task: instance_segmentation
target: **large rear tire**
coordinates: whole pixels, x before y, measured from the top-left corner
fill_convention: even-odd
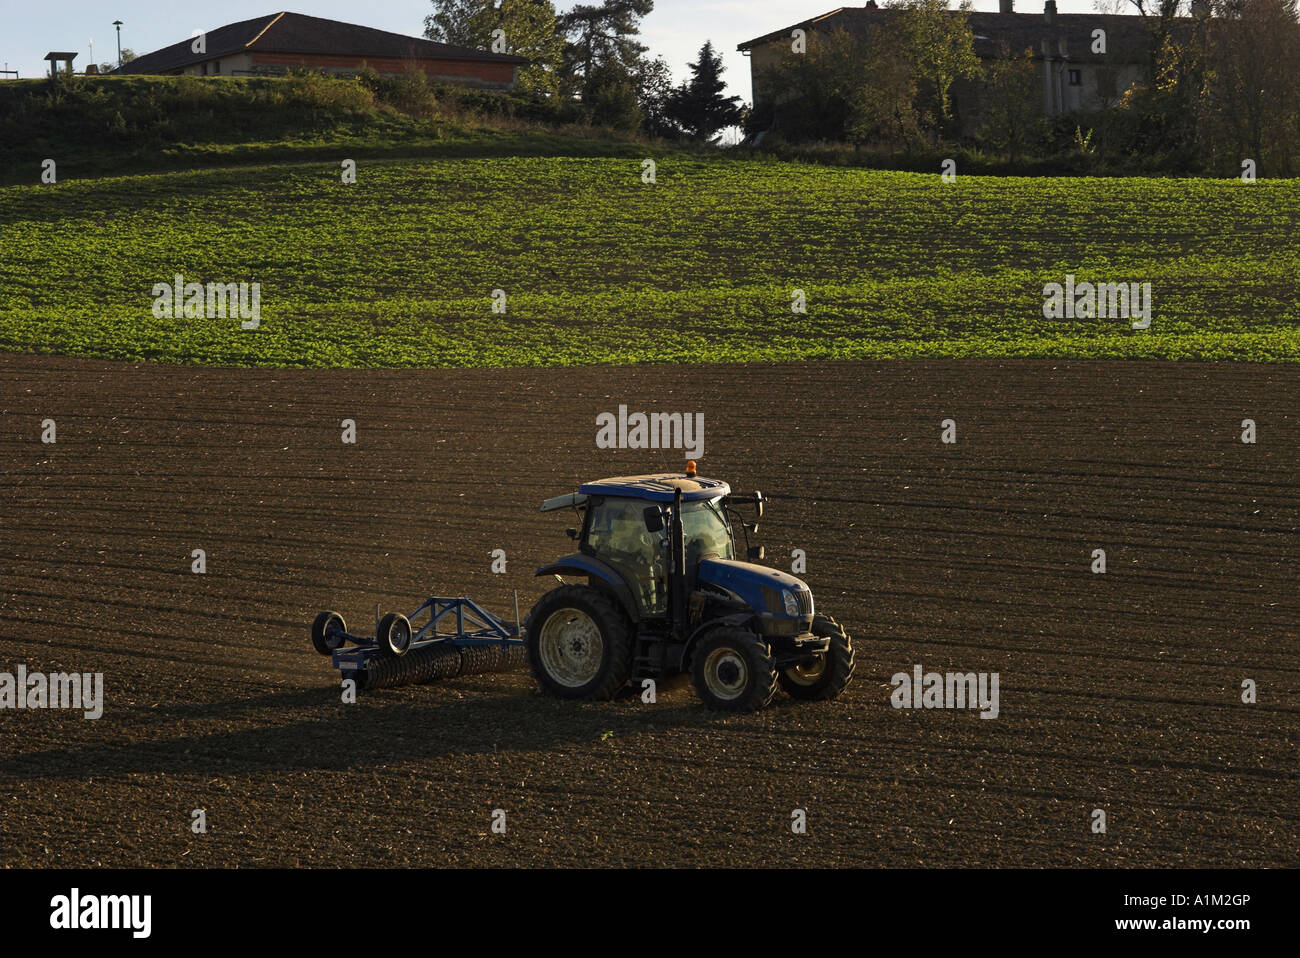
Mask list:
[[[611,599],[590,586],[561,586],[544,595],[530,611],[525,622],[527,659],[533,674],[544,693],[567,699],[610,700],[626,685],[632,669],[633,643],[630,628],[622,612]]]
[[[850,637],[834,618],[816,614],[812,624],[812,633],[830,638],[830,645],[827,652],[818,654],[812,662],[783,669],[779,677],[781,687],[793,698],[804,701],[824,701],[837,697],[850,684],[855,666],[854,654]]]
[[[766,707],[776,693],[777,679],[768,645],[757,635],[744,629],[722,627],[709,632],[701,638],[692,655],[692,682],[701,701],[713,711],[750,712]]]

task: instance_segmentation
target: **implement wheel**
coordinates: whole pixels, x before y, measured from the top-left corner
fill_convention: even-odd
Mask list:
[[[527,657],[533,674],[544,693],[566,699],[609,700],[625,686],[631,672],[633,649],[631,634],[623,614],[609,598],[589,586],[561,586],[544,595],[530,611],[525,623]]]
[[[403,615],[395,613],[389,613],[382,619],[377,628],[376,638],[382,655],[389,656],[403,656],[410,646],[412,635],[412,629],[409,620]]]
[[[700,699],[708,708],[719,711],[742,712],[756,711],[766,706],[776,693],[777,678],[772,662],[769,647],[758,635],[743,629],[723,627],[707,633],[699,642],[692,655],[692,682]]]
[[[346,631],[345,621],[341,615],[332,611],[322,611],[316,617],[311,628],[311,637],[313,646],[318,653],[328,656],[336,649],[344,645],[343,635]]]
[[[850,683],[855,667],[854,654],[850,637],[839,623],[829,616],[816,615],[812,624],[812,633],[830,638],[830,644],[827,653],[818,653],[811,661],[784,669],[779,676],[780,685],[793,698],[805,701],[823,701],[837,697]]]

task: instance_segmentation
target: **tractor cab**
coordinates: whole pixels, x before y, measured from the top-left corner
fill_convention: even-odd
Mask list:
[[[625,578],[641,616],[663,616],[668,613],[670,558],[670,539],[668,531],[675,494],[681,493],[680,507],[685,556],[684,571],[688,581],[695,581],[702,558],[731,560],[736,556],[734,542],[724,503],[731,490],[725,482],[670,475],[622,477],[601,480],[580,486],[580,495],[586,496],[584,521],[578,541],[580,552],[610,565]]]

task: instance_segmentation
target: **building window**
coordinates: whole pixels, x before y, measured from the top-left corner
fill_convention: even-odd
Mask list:
[[[1078,69],[1068,69],[1068,81],[1070,86],[1081,86],[1081,71]]]
[[[219,74],[221,71],[221,65],[219,60],[217,61],[213,61],[212,68],[213,66],[212,72],[215,74]]]

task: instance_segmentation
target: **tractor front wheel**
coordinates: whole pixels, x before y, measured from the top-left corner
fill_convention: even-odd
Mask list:
[[[544,693],[567,699],[607,700],[613,698],[625,685],[631,673],[633,650],[632,635],[621,610],[604,594],[588,586],[561,586],[544,595],[531,610],[525,622],[527,658],[533,674]]]
[[[692,681],[698,696],[708,708],[719,711],[746,712],[759,710],[771,702],[777,687],[777,679],[768,645],[757,635],[744,629],[723,627],[709,632],[699,642],[692,656]]]
[[[805,701],[822,701],[836,698],[848,685],[854,672],[855,662],[851,639],[842,626],[829,616],[816,615],[812,624],[812,633],[827,637],[831,640],[827,652],[817,654],[811,661],[784,669],[779,676],[780,685],[793,698]]]

